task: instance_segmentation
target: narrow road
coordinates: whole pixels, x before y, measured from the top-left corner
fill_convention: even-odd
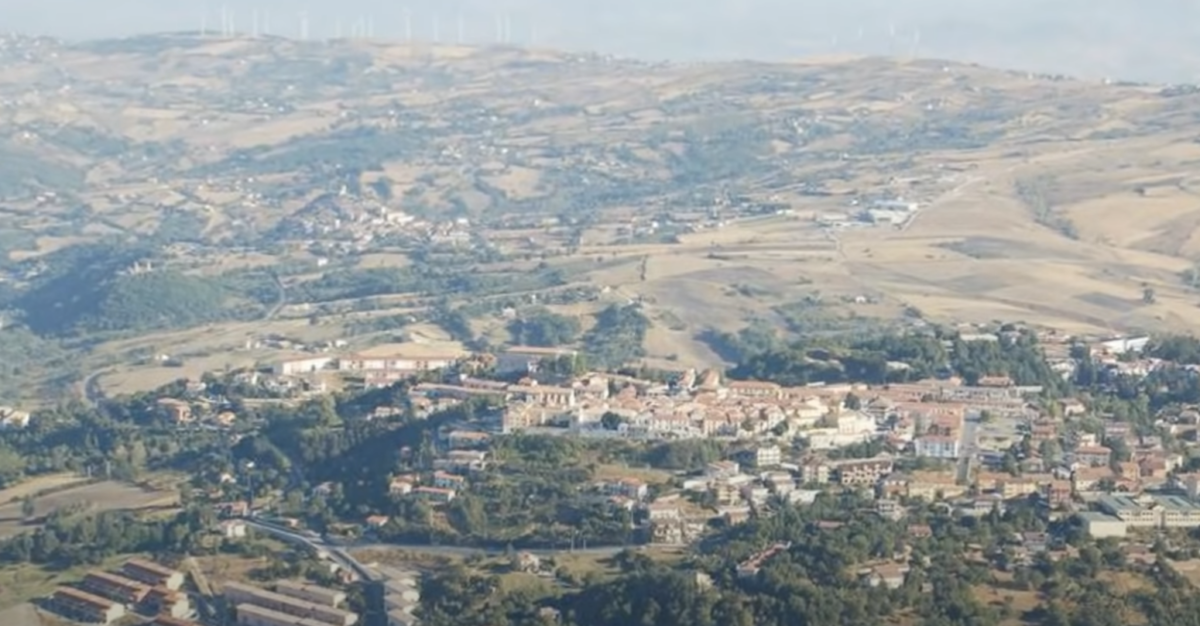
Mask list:
[[[967,417],[964,422],[960,438],[960,452],[957,470],[957,479],[960,484],[967,484],[970,479],[971,468],[977,452],[977,433],[979,422],[979,417]]]
[[[275,318],[283,307],[287,304],[287,299],[286,288],[276,272],[271,272],[271,276],[276,286],[278,295],[276,303],[268,310],[263,314],[262,321],[269,321]]]
[[[90,373],[83,379],[83,400],[88,404],[94,408],[98,408],[100,404],[104,399],[104,394],[99,382],[99,377],[109,372],[109,368],[103,368]]]

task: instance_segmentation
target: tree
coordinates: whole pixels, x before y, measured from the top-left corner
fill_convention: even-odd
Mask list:
[[[849,410],[855,411],[861,409],[861,399],[857,395],[851,392],[846,395],[844,402],[845,407]]]
[[[1156,293],[1153,287],[1147,285],[1143,285],[1142,296],[1142,302],[1145,304],[1154,304],[1156,301]]]
[[[601,418],[601,424],[605,430],[613,431],[618,430],[621,424],[625,423],[625,418],[615,413],[608,411],[603,414]]]
[[[27,495],[22,498],[21,507],[21,513],[23,518],[27,520],[32,518],[35,514],[36,510],[36,504],[33,495]]]

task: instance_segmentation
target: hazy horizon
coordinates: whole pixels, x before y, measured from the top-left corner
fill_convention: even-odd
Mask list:
[[[310,38],[349,36],[370,26],[376,39],[404,41],[406,10],[414,39],[432,40],[436,31],[441,40],[479,44],[497,41],[497,16],[507,15],[512,43],[674,61],[745,59],[770,61],[831,54],[916,56],[978,63],[1005,68],[1157,82],[1192,82],[1200,75],[1200,5],[1183,0],[1157,0],[1154,12],[1124,0],[1052,0],[1007,0],[995,3],[955,0],[812,0],[800,4],[789,0],[649,0],[607,0],[600,6],[586,7],[581,0],[337,0],[314,0],[298,3],[281,0],[227,0],[223,2],[164,3],[159,0],[112,0],[102,6],[82,0],[46,0],[32,5],[22,0],[0,0],[5,30],[74,40],[119,37],[169,31],[221,30],[221,6],[227,8],[239,33],[261,32],[297,38],[301,32],[300,11],[307,12]]]

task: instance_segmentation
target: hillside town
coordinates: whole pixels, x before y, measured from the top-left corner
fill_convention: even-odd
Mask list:
[[[1001,513],[1011,502],[1034,502],[1054,517],[1077,515],[1087,532],[1098,537],[1124,536],[1132,528],[1200,527],[1200,473],[1183,472],[1186,448],[1196,444],[1200,430],[1200,407],[1158,420],[1167,437],[1136,432],[1129,424],[1099,415],[1081,398],[1042,399],[1040,386],[1018,385],[1009,376],[983,375],[970,385],[958,376],[884,385],[837,384],[790,387],[771,382],[729,380],[716,370],[684,370],[664,380],[601,372],[543,375],[546,365],[580,359],[575,349],[516,347],[492,355],[342,356],[317,355],[277,363],[268,374],[234,374],[276,381],[333,373],[358,377],[370,388],[404,382],[406,409],[418,420],[472,401],[490,401],[495,409],[440,430],[437,455],[428,467],[390,477],[388,495],[445,505],[467,490],[495,463],[488,452],[493,438],[520,433],[591,440],[616,440],[651,445],[656,442],[719,441],[737,451],[732,457],[709,463],[702,473],[680,473],[667,484],[653,485],[635,478],[599,481],[590,486],[596,498],[636,515],[649,542],[685,543],[699,538],[715,522],[728,524],[769,512],[775,503],[803,504],[832,489],[871,492],[879,515],[900,520],[914,503],[940,501],[961,515]],[[1090,360],[1118,376],[1146,376],[1168,362],[1140,355],[1147,338],[1118,338],[1091,343]],[[1047,339],[1043,346],[1052,370],[1067,378],[1075,368],[1065,344]],[[196,402],[167,398],[158,402],[181,423],[191,420]],[[375,514],[363,519],[365,529],[387,527],[389,516]],[[999,334],[963,334],[967,342],[1001,341]],[[227,426],[237,417],[225,410],[206,418]],[[1099,418],[1100,429],[1090,433],[1079,427],[1083,417]],[[373,414],[380,420],[399,414],[401,408],[381,406]],[[317,495],[331,493],[337,487],[326,482],[313,488]]]

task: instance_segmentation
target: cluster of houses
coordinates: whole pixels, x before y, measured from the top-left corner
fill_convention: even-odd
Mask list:
[[[49,599],[48,606],[57,613],[75,621],[107,625],[135,614],[156,616],[151,623],[157,626],[197,626],[198,622],[192,621],[193,611],[188,595],[181,589],[185,576],[180,572],[145,559],[129,559],[115,572],[97,570],[88,573],[77,585],[58,587]]]

